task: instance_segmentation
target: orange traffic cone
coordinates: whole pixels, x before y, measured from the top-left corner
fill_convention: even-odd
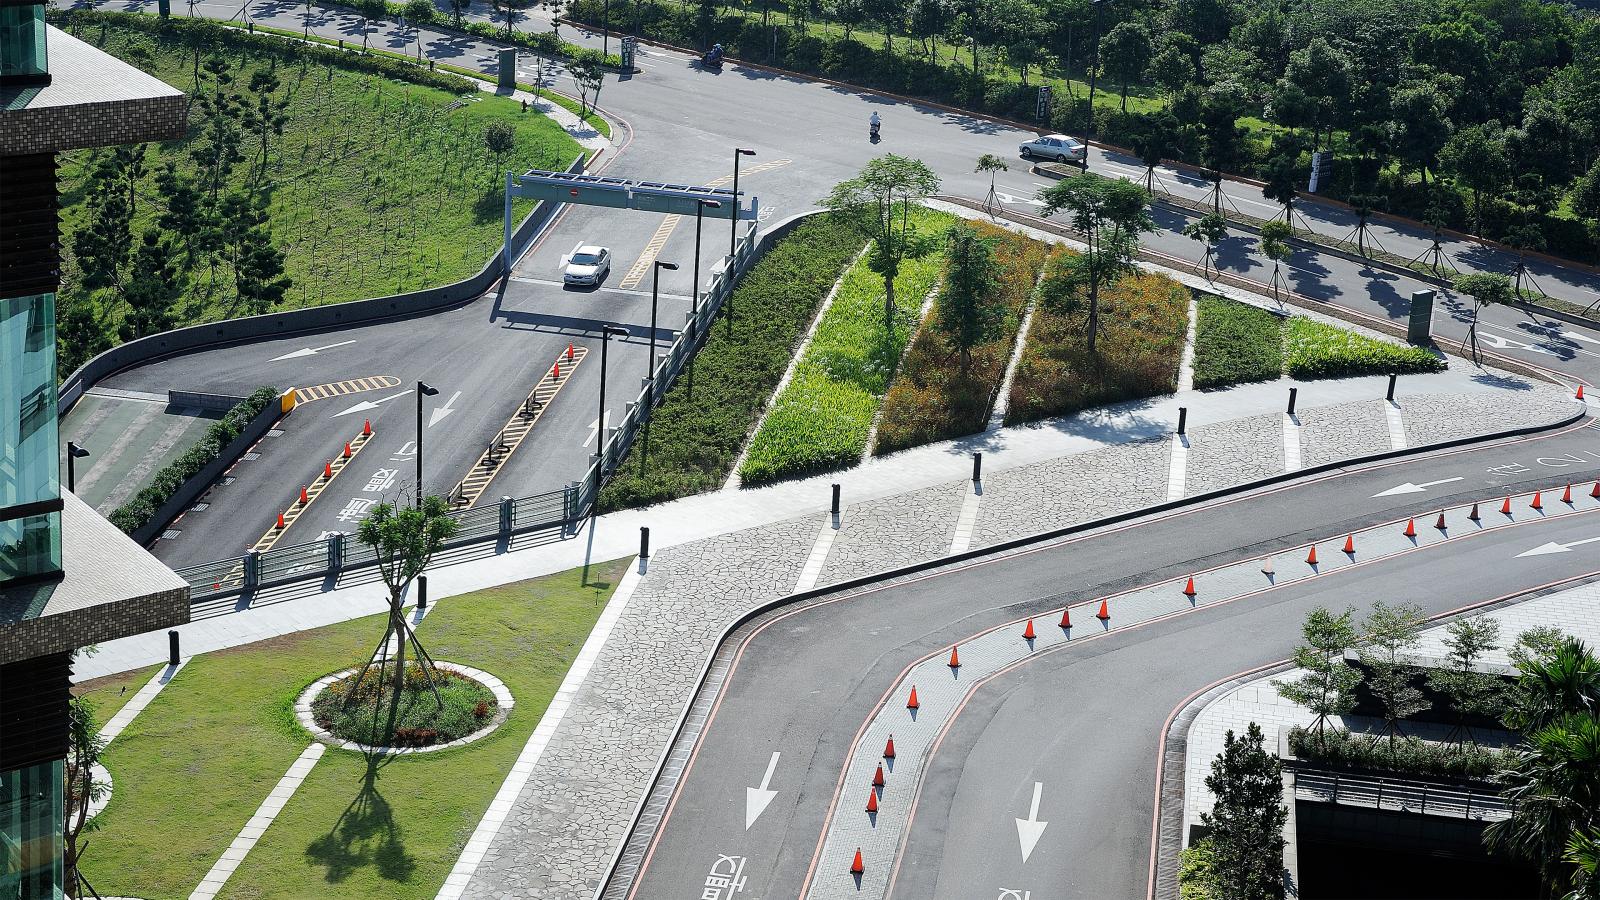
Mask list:
[[[1353,555],[1355,551],[1353,540],[1353,534],[1348,534],[1343,548],[1343,552],[1350,555]]]
[[[568,347],[566,356],[569,362],[572,361],[574,354],[574,346],[572,342],[569,342],[569,347]]]
[[[326,462],[323,474],[324,478],[331,479],[333,474],[331,466],[331,462]]]
[[[1511,508],[1509,496],[1504,498],[1500,511],[1502,514],[1509,515],[1511,514]]]
[[[916,687],[913,685],[910,692],[909,698],[907,702],[907,708],[911,710],[915,710],[919,709],[920,705],[917,694]]]
[[[364,436],[369,436],[372,434],[372,430],[369,419],[364,420],[363,433]]]
[[[278,513],[276,520],[276,529],[282,529],[286,527],[285,523],[284,514]]]
[[[1438,517],[1434,526],[1437,529],[1442,531],[1446,529],[1445,515],[1442,510],[1438,515]]]
[[[1570,504],[1572,503],[1571,494],[1571,483],[1569,483],[1565,486],[1561,501],[1561,502]]]
[[[559,379],[561,376],[560,363],[559,359],[554,365],[552,373],[552,378]]]
[[[1596,481],[1590,493],[1590,498],[1600,498],[1600,481]]]
[[[298,502],[302,505],[306,505],[309,501],[307,488],[303,487],[300,490],[299,498]]]
[[[349,442],[345,442],[343,452],[343,457],[347,459],[352,458],[352,450]]]
[[[1032,618],[1028,618],[1023,634],[1023,638],[1030,641],[1036,639],[1036,634]]]
[[[958,653],[958,648],[953,646],[951,652],[949,660],[947,664],[949,668],[956,669],[961,666]]]
[[[869,799],[866,806],[866,812],[870,814],[874,814],[878,812],[878,804],[877,791],[869,791]]]
[[[1064,608],[1062,617],[1059,623],[1059,627],[1070,630],[1072,626],[1070,616],[1070,608]]]
[[[864,873],[864,867],[861,848],[858,848],[855,854],[853,862],[850,869],[851,874],[856,875],[860,875]]]
[[[1308,565],[1314,566],[1317,565],[1317,557],[1316,546],[1312,545],[1309,550],[1306,561]]]
[[[1193,577],[1191,575],[1187,580],[1183,593],[1192,599],[1197,593],[1195,586]],[[1104,604],[1103,602],[1102,607],[1103,609]]]
[[[1104,622],[1109,620],[1108,601],[1104,600],[1103,599],[1095,618],[1097,618]]]
[[[1409,537],[1416,537],[1416,531],[1414,523],[1414,518],[1409,518],[1408,523],[1404,532],[1404,536]]]
[[[1542,510],[1541,495],[1541,491],[1536,490],[1529,508],[1536,510]]]
[[[883,756],[887,759],[894,759],[896,754],[893,739],[891,734],[887,740]]]
[[[878,788],[884,787],[886,782],[881,762],[877,767],[872,783],[873,787]]]
[[[1575,399],[1580,400],[1584,400],[1584,385],[1580,382],[1575,395]]]

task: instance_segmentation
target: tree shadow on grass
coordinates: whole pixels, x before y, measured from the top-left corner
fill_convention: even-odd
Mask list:
[[[378,788],[379,771],[396,757],[391,754],[366,753],[367,766],[358,792],[329,832],[313,840],[306,848],[305,857],[324,870],[324,880],[329,883],[342,883],[358,870],[373,866],[382,879],[397,882],[410,881],[416,866],[416,858],[405,849],[402,832],[395,822],[392,808]]]

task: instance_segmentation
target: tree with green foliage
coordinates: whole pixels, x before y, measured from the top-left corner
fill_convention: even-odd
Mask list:
[[[598,51],[587,48],[577,52],[567,62],[566,67],[580,93],[580,118],[587,118],[590,113],[598,109],[598,101],[604,82],[605,72],[603,55]]]
[[[1305,707],[1316,715],[1313,729],[1319,741],[1325,741],[1326,726],[1330,717],[1347,715],[1356,703],[1355,691],[1362,679],[1361,671],[1345,663],[1344,654],[1358,643],[1358,636],[1353,622],[1354,610],[1349,608],[1337,615],[1319,605],[1309,613],[1302,627],[1302,643],[1295,648],[1292,659],[1295,666],[1305,672],[1294,680],[1272,682],[1273,686],[1284,699]]]
[[[987,172],[991,177],[991,183],[985,199],[985,208],[993,215],[997,205],[997,195],[995,183],[997,172],[1010,170],[1009,164],[1004,158],[991,154],[985,153],[978,158],[974,172],[979,173]]]
[[[892,336],[895,309],[894,282],[902,262],[924,256],[936,248],[939,235],[922,234],[910,217],[910,206],[937,192],[941,181],[923,161],[888,153],[869,162],[858,175],[835,186],[828,196],[818,201],[872,243],[867,258],[869,267],[883,279],[884,287],[886,332]]]
[[[1204,245],[1203,271],[1209,281],[1216,245],[1227,237],[1227,223],[1224,217],[1213,212],[1206,214],[1191,222],[1183,228],[1183,234]]]
[[[980,237],[973,228],[960,221],[949,229],[945,279],[937,302],[938,322],[948,341],[960,354],[962,375],[970,371],[972,349],[999,336],[1005,323],[1006,309],[997,300],[1000,267],[994,256],[990,242]]]
[[[1140,235],[1156,229],[1149,212],[1149,198],[1140,186],[1120,178],[1108,178],[1092,173],[1085,173],[1054,183],[1039,193],[1045,204],[1041,214],[1047,217],[1066,210],[1074,228],[1085,236],[1086,251],[1069,260],[1074,282],[1086,290],[1088,296],[1087,351],[1095,354],[1099,323],[1099,298],[1101,289],[1109,287],[1122,277],[1136,270],[1134,263]]]
[[[1323,135],[1332,131],[1345,112],[1351,96],[1354,64],[1347,53],[1321,37],[1313,37],[1306,46],[1290,53],[1282,81],[1298,90],[1306,105],[1306,120],[1312,131],[1312,150],[1323,146]]]
[[[1119,82],[1121,98],[1121,111],[1126,112],[1128,88],[1133,81],[1143,76],[1150,63],[1152,44],[1149,30],[1145,25],[1131,20],[1116,25],[1102,38],[1099,50],[1101,64],[1107,76]]]
[[[1526,733],[1537,731],[1551,724],[1568,713],[1600,714],[1600,659],[1580,639],[1552,630],[1543,633],[1532,629],[1518,638],[1519,652],[1512,653],[1522,674],[1506,697],[1502,719],[1508,728]]]
[[[1275,155],[1267,162],[1264,174],[1266,183],[1262,190],[1263,196],[1282,205],[1283,209],[1282,215],[1284,223],[1293,231],[1293,205],[1298,196],[1299,164],[1298,165],[1299,147],[1291,141],[1289,146]]]
[[[498,181],[498,172],[505,168],[504,160],[515,148],[515,131],[510,123],[498,120],[489,123],[485,128],[483,136],[484,144],[494,161]]]
[[[1477,323],[1482,310],[1489,306],[1510,304],[1515,297],[1511,280],[1505,276],[1491,273],[1474,273],[1456,276],[1452,282],[1452,289],[1455,293],[1468,297],[1472,303],[1471,318],[1468,332],[1463,341],[1463,346],[1469,346],[1475,363],[1480,358],[1477,336]]]
[[[1415,80],[1397,87],[1392,96],[1392,119],[1396,124],[1396,148],[1402,157],[1420,172],[1423,185],[1428,185],[1428,173],[1435,167],[1437,157],[1452,133],[1453,126],[1447,114],[1449,102],[1435,82],[1424,80]]]
[[[265,173],[271,136],[282,136],[287,119],[288,96],[273,96],[281,86],[281,82],[272,70],[258,70],[253,73],[249,82],[249,88],[254,100],[253,104],[242,106],[240,111],[243,127],[255,133],[259,141],[259,150],[256,162],[254,180],[258,182]]]
[[[462,28],[462,20],[465,13],[470,10],[473,0],[449,0],[449,3],[453,18],[454,26],[458,29]]]
[[[406,0],[402,10],[402,15],[405,21],[409,23],[414,27],[429,24],[433,22],[438,12],[432,0]]]
[[[1501,708],[1503,689],[1499,676],[1477,669],[1482,657],[1498,647],[1499,621],[1486,616],[1470,616],[1452,621],[1447,627],[1445,666],[1428,669],[1428,682],[1431,689],[1446,698],[1457,722],[1447,740],[1453,739],[1458,743],[1475,743],[1468,720],[1472,718],[1492,716]]]
[[[533,0],[490,0],[493,12],[501,16],[503,20],[505,29],[505,39],[509,41],[515,25],[523,16],[524,12],[531,4]]]
[[[1236,738],[1231,729],[1226,733],[1223,752],[1214,760],[1205,784],[1216,798],[1212,811],[1200,814],[1213,850],[1213,873],[1229,900],[1281,900],[1286,893],[1282,858],[1285,842],[1282,834],[1289,813],[1282,801],[1282,767],[1278,759],[1263,748],[1264,736],[1259,725],[1251,721],[1242,737]]]
[[[385,632],[377,647],[355,677],[347,696],[352,699],[358,695],[357,689],[376,661],[378,665],[378,684],[384,682],[391,642],[394,646],[395,664],[389,708],[390,733],[404,689],[406,646],[411,646],[441,709],[443,705],[433,681],[434,662],[418,639],[405,614],[404,604],[410,585],[427,568],[435,554],[459,529],[459,521],[450,515],[448,503],[442,497],[428,496],[415,505],[376,504],[358,525],[357,539],[374,551],[379,571],[388,593],[388,612]],[[377,694],[382,708],[382,690]]]
[[[386,19],[387,13],[387,5],[385,0],[355,0],[354,6],[361,19],[362,47],[363,53],[369,49],[369,40],[373,21]]]
[[[124,294],[128,309],[119,328],[119,337],[124,342],[171,329],[177,322],[176,305],[184,290],[184,273],[179,264],[181,257],[170,238],[158,228],[149,228],[144,231],[139,248],[135,253]]]
[[[1595,162],[1585,174],[1575,181],[1570,197],[1571,208],[1576,215],[1588,220],[1590,230],[1596,244],[1596,259],[1600,262],[1600,157]]]
[[[247,314],[261,314],[276,306],[292,283],[285,275],[284,252],[273,244],[268,222],[267,199],[264,193],[235,193],[226,196],[220,208],[220,241],[233,269],[237,301]]]
[[[1163,112],[1147,118],[1133,136],[1132,148],[1145,166],[1145,191],[1153,196],[1154,191],[1155,169],[1164,160],[1178,154],[1178,120],[1169,113]]]
[[[1260,228],[1258,244],[1262,253],[1274,262],[1271,280],[1274,301],[1279,301],[1279,288],[1281,284],[1284,291],[1288,291],[1288,285],[1281,275],[1281,264],[1292,256],[1293,248],[1289,242],[1293,235],[1293,230],[1287,223],[1275,220],[1263,224]]]
[[[1401,733],[1401,721],[1430,707],[1430,702],[1414,683],[1415,668],[1403,660],[1405,653],[1417,645],[1423,620],[1421,607],[1411,603],[1389,604],[1380,601],[1374,604],[1363,625],[1362,642],[1359,651],[1363,662],[1371,671],[1369,685],[1372,693],[1383,707],[1384,729],[1392,753],[1395,737]]]
[[[63,884],[69,896],[80,897],[89,896],[80,867],[87,842],[83,835],[98,828],[98,820],[88,818],[89,806],[107,799],[111,788],[110,783],[97,778],[93,770],[99,765],[106,741],[102,738],[92,710],[83,696],[73,695],[68,704],[68,750],[64,768],[63,844],[62,848]]]
[[[1600,900],[1600,828],[1593,828],[1586,831],[1578,831],[1570,838],[1563,859],[1573,867],[1572,889],[1563,900]]]
[[[1486,197],[1493,197],[1508,187],[1512,172],[1505,131],[1496,123],[1472,125],[1456,131],[1449,139],[1439,153],[1438,162],[1441,173],[1450,175],[1456,182],[1468,188],[1472,193],[1473,220],[1475,229],[1482,230]]]
[[[115,148],[97,155],[84,189],[86,216],[84,225],[75,232],[72,239],[72,250],[82,274],[82,285],[89,290],[110,289],[119,299],[123,299],[126,268],[132,257],[133,247],[132,223],[137,212],[137,188],[144,172],[145,144]]]
[[[1194,83],[1196,78],[1196,66],[1191,56],[1176,46],[1169,44],[1152,58],[1150,64],[1150,76],[1167,96],[1169,105],[1177,95],[1186,87]]]

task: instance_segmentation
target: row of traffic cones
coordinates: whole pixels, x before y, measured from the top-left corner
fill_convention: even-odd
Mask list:
[[[879,762],[876,768],[865,810],[869,816],[875,816],[880,809],[879,799],[880,791],[887,786],[883,763]],[[851,864],[850,871],[851,875],[860,875],[864,873],[864,863],[862,851],[858,846]],[[883,759],[892,761],[897,757],[892,733],[890,734],[882,754]],[[913,686],[910,704],[915,708],[916,701],[915,688]]]
[[[308,487],[302,486],[294,506],[303,509],[311,502]],[[348,461],[354,455],[351,441],[345,441],[340,457]],[[320,478],[324,481],[331,480],[333,473],[331,460],[324,463],[324,469]],[[281,531],[287,527],[285,514],[281,512],[277,514],[274,530]],[[370,419],[364,419],[361,437],[370,438],[373,432]]]

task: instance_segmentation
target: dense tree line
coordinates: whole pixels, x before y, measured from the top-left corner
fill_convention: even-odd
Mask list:
[[[1093,131],[1112,143],[1289,186],[1306,186],[1312,151],[1333,150],[1338,162],[1320,192],[1450,226],[1471,229],[1525,248],[1592,258],[1600,251],[1600,24],[1593,12],[1541,0],[1111,0],[764,0],[731,5],[722,0],[619,0],[608,5],[611,27],[692,46],[721,41],[737,56],[1032,121],[1041,82],[1056,89],[1048,127],[1079,134],[1092,126],[1084,84],[1092,73],[1117,106],[1092,116]],[[572,17],[598,24],[607,14],[600,0],[575,0]]]

